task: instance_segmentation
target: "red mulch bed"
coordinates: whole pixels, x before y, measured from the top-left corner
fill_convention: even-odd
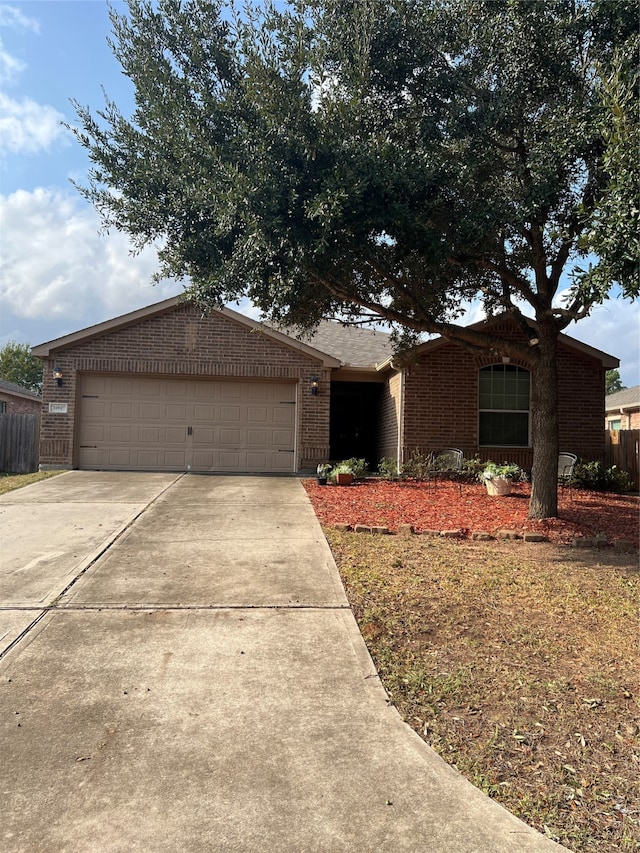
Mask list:
[[[465,537],[477,532],[495,533],[500,530],[539,532],[555,542],[566,543],[578,537],[605,537],[607,541],[627,540],[639,545],[639,497],[580,490],[559,492],[559,517],[542,520],[527,519],[530,484],[514,484],[512,494],[504,497],[490,497],[482,484],[464,484],[460,495],[457,483],[440,482],[436,488],[420,482],[393,482],[370,479],[347,486],[319,486],[315,480],[302,481],[320,522],[327,525],[340,523],[387,527],[393,533],[400,524],[412,524],[416,533],[431,530],[459,531]]]

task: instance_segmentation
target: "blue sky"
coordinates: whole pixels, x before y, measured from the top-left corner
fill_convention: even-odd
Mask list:
[[[119,233],[101,234],[98,216],[69,181],[84,183],[89,164],[84,152],[61,122],[75,123],[71,98],[95,111],[104,105],[102,87],[127,115],[133,92],[106,42],[111,29],[105,0],[30,0],[0,3],[0,347],[9,340],[36,345],[177,294],[183,288],[175,282],[150,283],[158,261],[152,249],[132,258],[127,238]],[[595,309],[590,317],[568,328],[566,333],[621,359],[621,377],[627,386],[640,384],[640,304],[614,299]],[[124,12],[125,4],[114,0],[112,7]],[[477,312],[471,312],[469,321],[478,319]]]

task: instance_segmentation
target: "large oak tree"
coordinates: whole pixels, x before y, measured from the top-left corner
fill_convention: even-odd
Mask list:
[[[272,320],[308,328],[323,317],[346,316],[355,322],[388,320],[405,346],[425,332],[522,360],[532,371],[533,484],[529,515],[537,518],[557,515],[556,459],[558,454],[556,357],[559,334],[606,298],[614,283],[629,298],[638,294],[637,208],[638,168],[629,156],[638,132],[632,105],[636,97],[637,11],[635,0],[319,0],[235,13],[222,3],[205,0],[130,0],[127,15],[112,13],[114,53],[135,88],[136,109],[128,118],[110,101],[97,113],[76,103],[81,126],[74,131],[94,162],[84,194],[100,210],[105,223],[132,234],[137,245],[160,242],[161,274],[185,279],[189,296],[206,307],[248,297]],[[489,315],[508,311],[527,333],[528,345],[460,325],[466,303],[480,299]],[[589,268],[587,260],[595,249],[603,260]]]

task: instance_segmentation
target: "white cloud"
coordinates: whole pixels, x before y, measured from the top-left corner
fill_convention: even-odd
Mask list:
[[[19,75],[27,68],[26,64],[6,51],[0,39],[0,82],[4,85],[13,84]]]
[[[65,117],[51,106],[39,104],[28,98],[16,100],[0,92],[0,153],[12,152],[29,154],[48,149],[59,140],[68,141],[68,133],[61,123]]]
[[[0,300],[3,314],[38,322],[43,326],[42,339],[50,339],[164,299],[182,291],[181,286],[174,282],[164,282],[154,287],[150,280],[157,267],[157,256],[151,248],[131,257],[128,239],[122,234],[100,235],[98,215],[78,197],[60,190],[39,188],[31,192],[21,190],[0,199],[0,225],[4,248],[0,269]]]
[[[18,7],[0,4],[0,26],[20,30],[28,30],[38,33],[40,28],[37,20],[26,15]],[[3,85],[14,83],[17,78],[26,68],[25,63],[7,52],[1,39],[0,42],[0,80]]]
[[[623,382],[628,388],[640,384],[640,306],[638,302],[632,303],[619,297],[607,301],[593,309],[589,317],[569,326],[565,331],[568,335],[618,358],[620,362],[620,374]]]
[[[38,20],[27,15],[18,7],[5,4],[0,4],[0,26],[11,27],[15,29],[30,30],[36,33],[40,31],[40,26]]]

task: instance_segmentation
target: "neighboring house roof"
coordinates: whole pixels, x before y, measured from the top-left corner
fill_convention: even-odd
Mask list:
[[[640,408],[640,385],[619,391],[605,397],[605,409],[607,412],[612,411],[621,411],[619,409]]]
[[[40,402],[42,399],[40,395],[17,384],[0,379],[0,393],[8,394],[14,396]]]

